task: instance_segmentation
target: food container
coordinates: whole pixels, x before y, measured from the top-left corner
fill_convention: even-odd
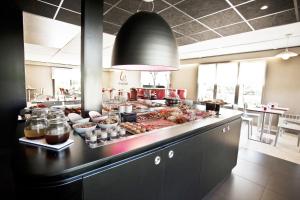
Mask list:
[[[57,119],[52,119],[48,121],[48,125],[45,136],[45,139],[48,144],[59,144],[64,142],[68,140],[70,133],[71,128],[70,127],[66,120],[61,118],[55,118]]]
[[[206,105],[206,111],[207,111],[211,110],[216,112],[216,115],[219,115],[220,108],[220,104],[212,103],[207,102]]]
[[[132,105],[126,105],[125,108],[125,112],[127,113],[131,113],[132,111]]]
[[[65,119],[65,114],[63,110],[59,109],[52,109],[48,112],[47,117],[48,121],[49,120],[58,118]]]
[[[35,116],[37,116],[41,118],[46,118],[49,111],[49,109],[47,108],[34,108],[32,111],[32,115]]]
[[[119,113],[124,113],[126,109],[126,106],[124,105],[120,105],[119,108]]]
[[[121,122],[136,122],[137,120],[137,114],[135,113],[121,113]]]
[[[180,103],[180,99],[174,98],[165,98],[166,104],[168,106],[175,106],[179,104]]]
[[[26,120],[24,131],[24,134],[27,139],[39,139],[44,137],[46,132],[47,124],[47,120],[45,117],[34,115],[31,116],[31,117]]]
[[[99,122],[98,125],[100,128],[105,129],[113,128],[117,126],[119,122],[119,117],[116,115],[111,115],[106,118],[106,119]]]
[[[86,123],[82,123],[74,124],[73,127],[76,132],[82,134],[87,132],[88,131],[92,131],[96,129],[97,124],[92,122],[88,122]]]

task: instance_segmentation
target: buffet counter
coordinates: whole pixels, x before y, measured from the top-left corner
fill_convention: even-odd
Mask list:
[[[61,186],[66,187],[69,191],[68,184],[77,184],[73,188],[79,187],[75,190],[82,194],[85,189],[84,182],[85,178],[89,177],[111,168],[118,168],[118,166],[123,164],[168,147],[169,146],[187,140],[192,137],[197,137],[206,132],[226,125],[226,130],[230,131],[229,123],[234,122],[236,128],[234,129],[235,139],[235,149],[230,153],[234,155],[232,159],[233,166],[236,161],[239,134],[239,130],[241,122],[240,117],[242,113],[234,110],[221,109],[220,115],[194,121],[161,129],[157,129],[119,142],[94,148],[90,148],[80,136],[74,132],[70,137],[75,141],[73,145],[59,152],[48,150],[41,147],[34,147],[19,143],[16,138],[16,148],[14,159],[14,173],[17,183],[18,194],[25,196],[33,191],[38,195],[40,191],[41,195],[44,191],[53,190],[57,192],[55,188]],[[19,124],[17,135],[18,138],[23,136],[23,124]],[[84,197],[81,195],[83,199],[94,199],[89,197]],[[155,163],[160,162],[159,159],[155,158]],[[202,145],[197,145],[198,149]],[[136,172],[127,172],[134,174]],[[89,195],[89,192],[84,193]],[[232,166],[230,164],[230,171]],[[205,140],[199,140],[202,142]],[[188,147],[185,149],[188,151]]]

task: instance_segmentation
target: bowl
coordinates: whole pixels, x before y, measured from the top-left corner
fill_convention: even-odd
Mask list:
[[[77,120],[73,123],[76,124],[81,123],[85,123],[89,122],[90,118],[84,118]]]
[[[73,130],[74,128],[75,132],[80,133],[86,133],[88,131],[92,131],[96,129],[97,124],[93,122],[87,122],[85,123],[77,123],[73,125]]]
[[[74,113],[70,113],[69,112],[68,117],[72,123],[76,123],[75,122],[80,120],[83,119],[81,115]]]
[[[118,124],[118,122],[117,122],[113,124],[104,124],[98,123],[98,126],[103,129],[107,129],[116,127]]]
[[[97,123],[104,120],[108,118],[108,116],[98,116],[100,117],[91,118],[92,121],[96,123]]]

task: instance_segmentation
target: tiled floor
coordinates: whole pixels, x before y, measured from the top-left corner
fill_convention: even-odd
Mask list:
[[[240,146],[249,149],[263,153],[272,156],[292,162],[299,164],[300,164],[300,154],[299,149],[297,146],[297,139],[298,139],[296,134],[292,134],[286,133],[279,137],[278,141],[277,146],[273,146],[275,139],[275,133],[272,134],[267,136],[273,141],[272,144],[267,144],[250,140],[248,140],[247,132],[247,128],[246,124],[243,124],[241,133],[240,142]],[[257,128],[253,126],[253,135],[259,135],[259,133],[257,133]]]
[[[300,165],[277,158],[244,148],[240,148],[238,156],[238,164],[232,171],[232,173],[209,194],[203,199],[208,200],[300,200]]]

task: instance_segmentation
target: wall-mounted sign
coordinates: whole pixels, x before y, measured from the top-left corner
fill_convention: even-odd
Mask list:
[[[121,71],[120,77],[119,80],[119,85],[128,85],[127,77],[125,73],[125,71]]]

